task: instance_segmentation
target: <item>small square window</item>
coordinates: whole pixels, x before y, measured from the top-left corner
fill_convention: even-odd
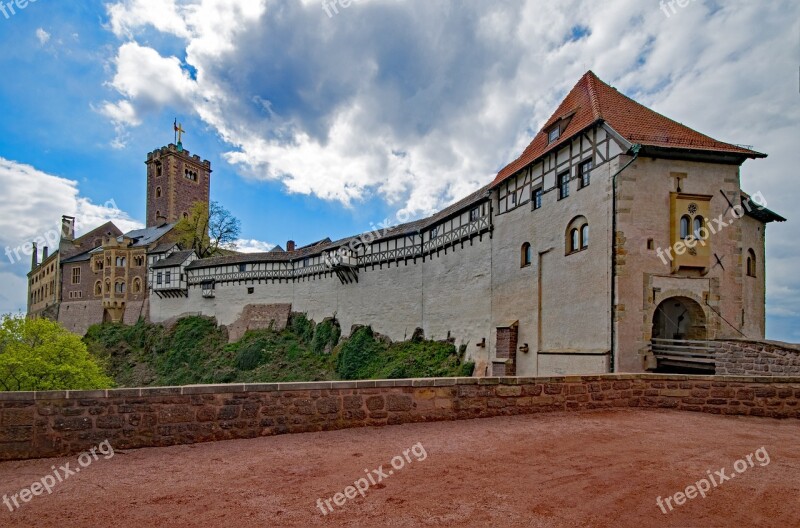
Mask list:
[[[554,142],[559,139],[560,135],[560,127],[558,126],[553,127],[548,133],[548,142],[549,144]]]
[[[247,290],[248,295],[250,295],[254,294],[254,287],[248,287]]]
[[[480,211],[478,207],[474,208],[470,211],[470,221],[473,222],[478,220],[480,216]]]
[[[246,264],[239,264],[239,272],[245,272],[246,270]]]

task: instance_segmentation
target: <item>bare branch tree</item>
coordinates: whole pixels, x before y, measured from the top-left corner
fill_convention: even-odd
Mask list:
[[[235,249],[235,241],[239,238],[240,228],[240,221],[217,202],[211,202],[207,208],[204,202],[196,202],[187,218],[180,220],[175,228],[178,234],[178,241],[183,247],[194,250],[200,258],[207,258],[219,254],[222,249]]]

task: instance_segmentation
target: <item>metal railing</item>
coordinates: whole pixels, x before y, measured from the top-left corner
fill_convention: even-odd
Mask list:
[[[651,342],[651,351],[656,358],[659,367],[672,367],[687,368],[715,371],[717,346],[714,341],[700,340],[682,340],[653,338]]]

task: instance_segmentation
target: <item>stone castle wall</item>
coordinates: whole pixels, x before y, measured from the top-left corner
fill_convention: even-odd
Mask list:
[[[230,385],[84,391],[10,392],[0,393],[0,460],[63,456],[79,453],[107,439],[115,449],[127,449],[360,427],[538,413],[624,408],[663,409],[719,414],[800,419],[800,378],[712,377],[639,374],[546,378],[447,378],[404,380]]]
[[[800,345],[794,345],[771,341],[733,339],[717,342],[718,348],[716,355],[716,374],[721,375],[787,376],[800,376]]]
[[[228,328],[228,332],[229,342],[234,342],[240,340],[247,331],[254,330],[271,329],[277,331],[282,331],[287,327],[292,308],[290,304],[281,304],[259,305],[252,304],[244,307],[240,315]]]

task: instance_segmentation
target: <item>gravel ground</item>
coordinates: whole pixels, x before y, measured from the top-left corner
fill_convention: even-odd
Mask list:
[[[0,527],[236,527],[380,526],[629,527],[800,527],[800,422],[664,411],[623,410],[580,413],[561,413],[358,429],[115,452],[112,458],[102,456],[40,495],[12,511],[0,504]],[[71,470],[81,468],[77,457],[0,463],[0,492],[8,498],[41,479],[69,461]],[[732,478],[691,500],[663,512],[656,503],[707,477],[722,469]],[[345,490],[360,478],[365,497],[346,498]],[[733,465],[741,458],[748,467],[738,474]]]

